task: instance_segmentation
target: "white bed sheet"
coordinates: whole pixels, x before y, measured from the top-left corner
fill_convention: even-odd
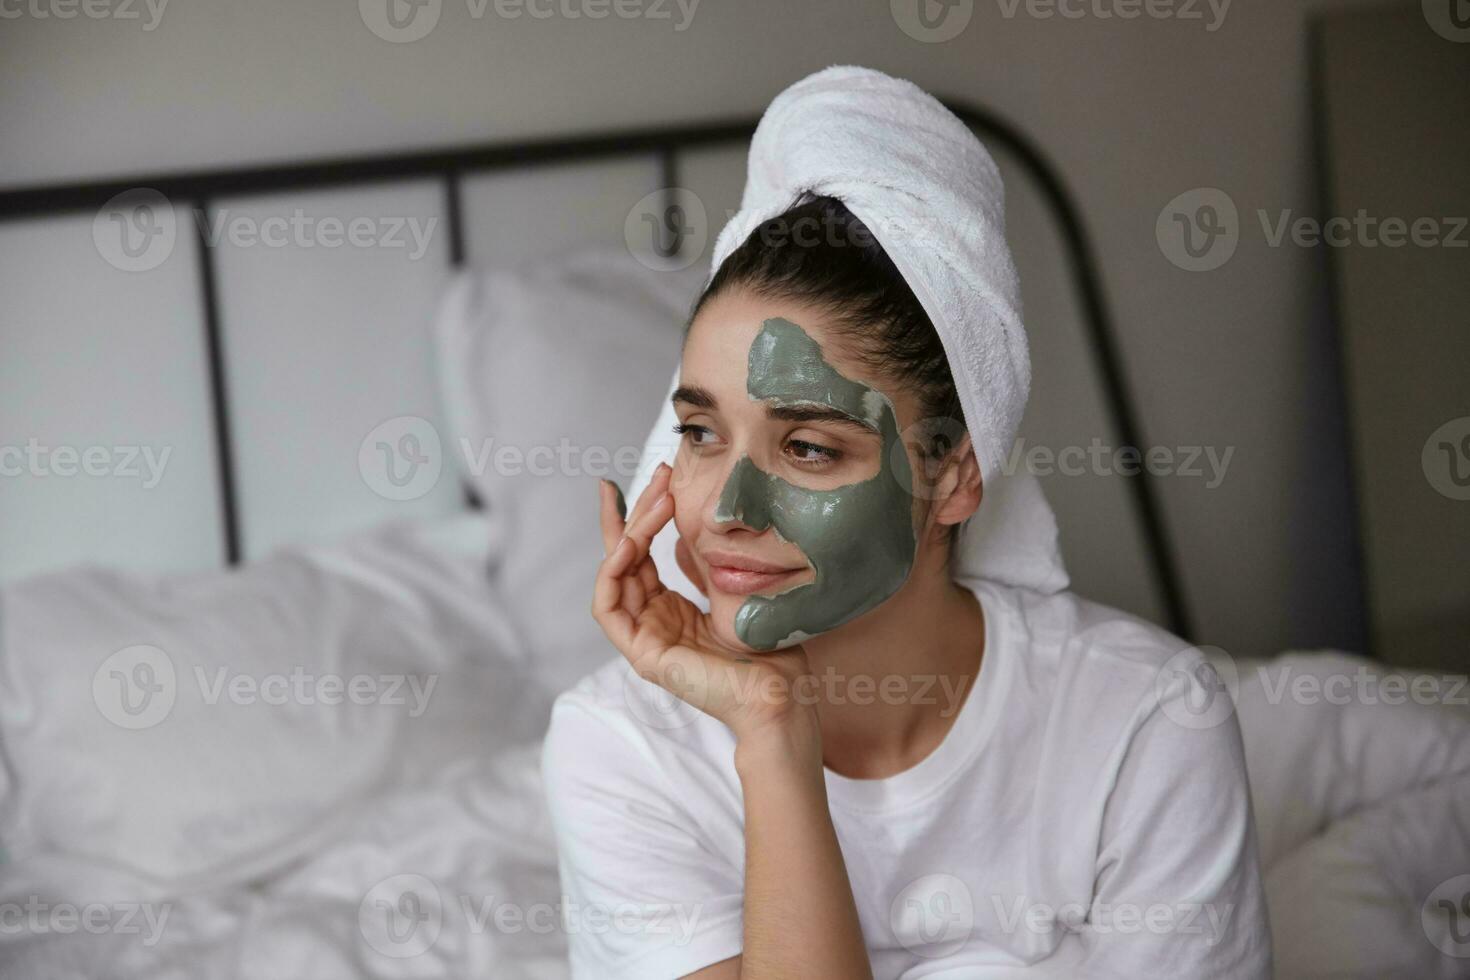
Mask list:
[[[0,869],[0,976],[51,979],[183,980],[516,977],[565,978],[566,928],[610,928],[588,910],[563,909],[538,769],[539,745],[552,692],[537,682],[513,618],[487,586],[486,561],[495,546],[483,519],[467,516],[435,523],[386,526],[336,544],[289,550],[236,572],[155,581],[82,569],[4,590],[0,728],[5,734],[0,839],[13,852]],[[128,613],[192,609],[237,627],[235,598],[273,596],[282,628],[326,663],[429,664],[440,678],[431,710],[412,723],[365,730],[359,749],[377,760],[361,793],[326,780],[338,804],[252,861],[224,863],[183,879],[145,873],[124,855],[52,846],[39,814],[56,800],[37,800],[27,785],[68,760],[55,757],[54,733],[34,718],[51,684],[76,674],[31,663],[53,654],[38,617],[117,607]],[[1470,872],[1470,711],[1414,706],[1298,704],[1280,694],[1287,674],[1323,678],[1380,670],[1358,657],[1319,652],[1230,665],[1253,786],[1281,977],[1470,976],[1470,946],[1445,952],[1449,926],[1426,890]],[[73,640],[107,624],[83,622],[60,632]],[[263,819],[253,807],[232,814],[244,825]],[[167,757],[182,780],[188,752]],[[245,799],[273,788],[244,781]]]
[[[32,978],[374,978],[566,975],[564,933],[550,924],[558,893],[553,843],[548,837],[536,757],[552,694],[529,680],[514,627],[487,587],[486,559],[493,546],[484,519],[469,515],[433,523],[388,525],[334,544],[288,549],[235,572],[153,578],[86,568],[20,583],[2,593],[4,759],[0,835],[9,857],[0,867],[0,976]],[[222,649],[232,670],[258,673],[301,661],[338,672],[425,669],[439,677],[425,712],[414,718],[368,711],[323,725],[321,707],[287,709],[286,722],[253,729],[246,710],[219,705],[195,717],[184,712],[187,668]],[[179,671],[179,700],[167,722],[141,732],[98,727],[96,706],[79,697],[103,651],[159,636],[142,624],[151,620]],[[195,827],[211,796],[187,791],[192,780],[220,798],[219,819],[247,831],[211,838],[221,860],[177,859],[166,853],[175,824]],[[301,779],[315,777],[331,807],[299,825],[274,819],[272,796],[304,792]],[[161,753],[158,782],[139,787],[150,771],[126,752],[88,762],[81,755],[104,745]],[[295,751],[279,788],[255,773],[228,771]],[[128,779],[102,785],[85,774],[88,763],[129,772]],[[108,811],[151,807],[147,821],[108,820]],[[90,818],[54,828],[68,808],[63,792]],[[219,743],[209,743],[219,718],[243,716]],[[238,640],[259,634],[269,640],[247,650]]]

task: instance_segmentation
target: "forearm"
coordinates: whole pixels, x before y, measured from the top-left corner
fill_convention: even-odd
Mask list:
[[[744,934],[741,978],[870,977],[871,973],[850,884],[828,808],[818,734],[814,719],[740,741],[735,756],[744,796],[745,837]]]

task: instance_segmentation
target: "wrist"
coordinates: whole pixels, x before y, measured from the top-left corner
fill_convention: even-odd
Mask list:
[[[783,715],[781,719],[768,722],[744,731],[736,730],[735,768],[740,778],[745,779],[752,773],[778,769],[820,773],[822,764],[820,728],[814,708],[804,708]]]

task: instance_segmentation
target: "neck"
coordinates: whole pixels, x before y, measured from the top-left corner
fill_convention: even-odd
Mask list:
[[[824,761],[834,771],[853,778],[879,778],[909,769],[928,755],[944,738],[977,676],[986,636],[983,613],[972,591],[954,583],[945,568],[934,574],[914,574],[899,592],[871,612],[839,628],[804,642],[810,664],[819,682],[817,711],[821,727]]]

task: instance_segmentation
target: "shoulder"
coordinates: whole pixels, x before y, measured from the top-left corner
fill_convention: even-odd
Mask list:
[[[633,782],[651,790],[668,789],[676,779],[673,771],[727,754],[733,757],[733,738],[723,725],[638,675],[622,657],[617,655],[556,698],[542,752],[542,767],[548,794],[571,793]]]
[[[976,589],[989,615],[993,612],[995,638],[1015,675],[1044,702],[1050,733],[1071,743],[1087,742],[1094,752],[1107,752],[1114,766],[1139,735],[1155,729],[1213,730],[1227,741],[1238,738],[1232,696],[1204,650],[1142,618],[1066,591],[1048,595],[986,582]]]
[[[1157,666],[1188,646],[1187,642],[1159,626],[1131,613],[1093,601],[1068,590],[1049,594],[984,581],[976,587],[988,610],[996,606],[1009,624],[1022,630],[1030,644],[1053,656],[1063,653],[1063,649],[1085,653],[1088,664],[1126,670]]]
[[[1106,693],[1122,698],[1130,692],[1143,699],[1150,691],[1169,690],[1186,677],[1202,677],[1201,665],[1209,666],[1205,652],[1161,627],[1131,613],[1090,600],[1070,591],[1047,594],[984,582],[976,589],[993,624],[999,643],[1010,645],[1030,672],[1049,676],[1059,696],[1085,696]]]

